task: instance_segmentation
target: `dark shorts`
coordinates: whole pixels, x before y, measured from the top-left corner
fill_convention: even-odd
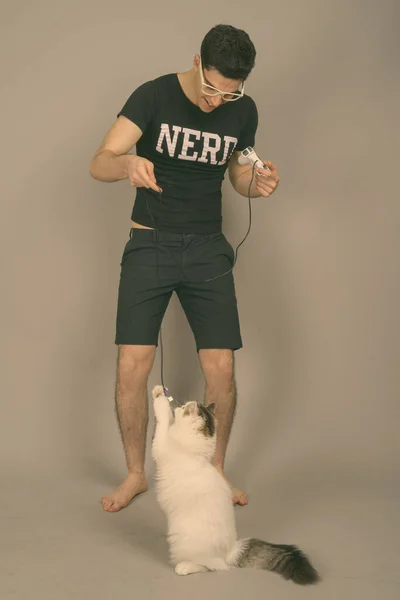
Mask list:
[[[234,250],[222,233],[202,234],[182,234],[136,228],[131,230],[130,237],[123,250],[119,288],[115,343],[130,345],[157,345],[161,323],[173,292],[176,292],[194,335],[197,349],[240,349],[242,344],[233,276],[231,272],[212,281],[205,281],[229,271],[232,267],[234,259]]]

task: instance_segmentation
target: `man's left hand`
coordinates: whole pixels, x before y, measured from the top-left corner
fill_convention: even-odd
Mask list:
[[[274,192],[277,187],[279,183],[279,177],[276,166],[270,161],[263,161],[263,164],[267,166],[270,170],[259,168],[256,169],[255,180],[254,184],[257,191],[262,197],[268,197]]]

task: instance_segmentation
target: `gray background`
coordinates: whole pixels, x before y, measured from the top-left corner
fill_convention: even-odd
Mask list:
[[[149,2],[48,1],[3,3],[1,13],[1,119],[2,213],[1,258],[2,413],[0,423],[1,488],[0,589],[2,599],[159,598],[250,597],[254,598],[389,599],[399,598],[399,342],[399,204],[398,200],[399,2],[387,0],[325,0],[190,3],[179,0]],[[281,186],[269,200],[253,200],[253,228],[241,251],[235,272],[245,348],[236,355],[239,408],[228,452],[227,469],[232,482],[249,492],[250,506],[236,510],[240,536],[256,535],[274,542],[296,543],[309,553],[325,581],[314,589],[298,588],[269,573],[249,571],[176,578],[167,563],[164,519],[154,499],[154,488],[117,515],[103,513],[98,499],[121,482],[126,471],[112,406],[116,350],[113,342],[120,257],[127,238],[134,192],[126,181],[109,185],[89,178],[89,161],[129,94],[142,82],[165,73],[188,69],[206,31],[221,21],[247,30],[258,50],[257,65],[246,87],[259,106],[260,123],[256,146],[260,156],[278,164]],[[166,383],[175,396],[202,398],[203,382],[191,333],[178,303],[172,301],[164,325]],[[241,240],[247,228],[247,203],[225,182],[224,187],[224,230],[233,245]],[[158,357],[149,384],[160,382]],[[149,478],[154,468],[149,456]]]

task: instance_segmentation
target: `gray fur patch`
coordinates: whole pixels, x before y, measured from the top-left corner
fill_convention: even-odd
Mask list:
[[[204,422],[204,427],[203,432],[206,437],[213,437],[215,433],[215,419],[213,414],[211,410],[204,406],[199,404],[198,407],[198,414],[203,418]]]
[[[317,572],[311,564],[309,560],[296,546],[290,545],[280,545],[268,543],[257,539],[249,539],[236,565],[244,569],[250,567],[272,571],[281,575],[284,579],[291,580],[296,583],[302,585],[313,584],[318,582],[320,578]]]

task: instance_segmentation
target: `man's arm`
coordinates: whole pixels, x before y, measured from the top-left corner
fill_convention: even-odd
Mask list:
[[[113,182],[125,179],[129,179],[132,186],[149,188],[158,192],[162,191],[157,184],[154,172],[154,165],[148,160],[133,154],[127,154],[137,143],[142,135],[141,129],[134,123],[125,117],[121,115],[108,132],[92,160],[90,166],[90,173],[93,178],[105,182]]]
[[[94,179],[105,182],[113,182],[129,178],[128,164],[136,159],[136,155],[127,154],[137,143],[140,139],[142,135],[142,130],[134,123],[121,115],[109,130],[92,160],[90,166],[90,174]]]
[[[249,186],[252,175],[252,165],[247,164],[245,165],[239,165],[238,159],[241,153],[240,151],[234,151],[229,162],[229,178],[232,185],[237,192],[244,197],[248,197]],[[251,190],[251,197],[259,197],[260,195],[257,191],[255,185],[255,176],[254,178]]]
[[[269,161],[262,161],[269,167],[269,171],[262,169],[256,168],[250,192],[250,198],[267,197],[276,189],[279,182],[279,177],[275,165]],[[238,161],[241,152],[235,150],[229,162],[229,178],[234,189],[241,195],[245,197],[249,197],[249,187],[252,176],[253,169],[252,165],[240,165]]]

